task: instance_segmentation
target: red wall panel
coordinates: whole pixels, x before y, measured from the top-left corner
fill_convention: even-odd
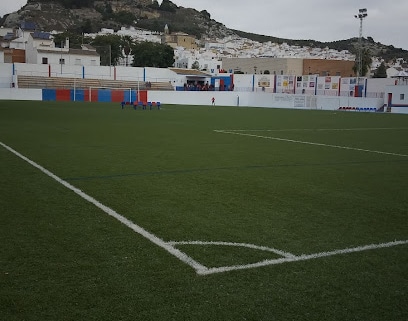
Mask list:
[[[112,90],[111,94],[111,98],[112,102],[120,102],[124,101],[124,91],[122,90]]]
[[[147,91],[145,90],[141,90],[143,91],[139,91],[138,94],[138,101],[140,101],[146,103],[147,103],[148,100],[147,95]]]
[[[57,89],[56,92],[56,100],[59,101],[71,101],[71,90],[69,89]]]

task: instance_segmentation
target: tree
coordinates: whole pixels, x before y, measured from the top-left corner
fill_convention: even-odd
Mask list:
[[[192,65],[192,67],[190,68],[198,70],[200,69],[200,65],[198,61],[196,60]]]
[[[173,48],[167,45],[149,42],[143,42],[139,43],[133,44],[131,49],[134,57],[132,65],[136,67],[149,67],[166,68],[174,65],[174,52]]]
[[[368,72],[372,63],[372,56],[370,50],[366,48],[364,48],[361,52],[361,74],[359,74],[360,77],[364,77]],[[358,64],[359,52],[356,56],[356,59],[355,64],[353,67],[353,71],[357,74],[358,74],[359,62]]]
[[[95,47],[97,51],[101,56],[101,65],[109,66],[112,65],[117,65],[119,60],[122,56],[122,40],[120,36],[116,35],[98,35],[90,44]]]
[[[152,9],[157,10],[161,9],[160,8],[160,6],[157,0],[153,0],[152,4],[148,6]]]
[[[61,44],[65,44],[66,38],[70,39],[69,40],[69,44],[70,48],[80,49],[82,44],[84,43],[88,43],[91,39],[82,36],[82,34],[78,34],[73,32],[65,31],[67,32],[60,33],[55,35],[53,39],[54,42],[57,48],[61,46]]]
[[[208,20],[211,20],[211,17],[210,12],[209,14],[206,10],[202,10],[200,13]]]
[[[177,6],[174,4],[169,0],[163,0],[160,6],[160,10],[170,12],[176,12]]]
[[[373,78],[387,78],[386,66],[385,65],[383,61],[378,68],[376,70],[374,74]]]
[[[125,55],[126,61],[126,66],[128,66],[129,56],[132,50],[131,49],[134,43],[133,39],[129,36],[123,36],[121,39],[121,47]]]
[[[82,34],[83,33],[92,33],[94,30],[92,23],[90,19],[86,19],[81,25],[76,28],[76,31]]]
[[[130,26],[134,24],[137,19],[135,15],[133,13],[126,11],[121,11],[117,13],[112,15],[112,19],[117,22],[118,22],[122,25],[126,25]]]
[[[65,6],[67,8],[73,9],[74,8],[90,7],[93,5],[94,1],[95,0],[61,0],[57,1],[59,2]]]

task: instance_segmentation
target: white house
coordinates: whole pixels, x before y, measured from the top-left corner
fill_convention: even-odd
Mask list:
[[[11,28],[4,28],[3,26],[1,27],[0,28],[0,46],[4,48],[8,48],[10,43],[12,40],[17,38],[16,32],[17,31]]]
[[[22,22],[20,28],[5,28],[1,27],[0,30],[1,46],[5,48],[24,50],[26,49],[26,45],[31,34],[34,33],[39,33],[35,31],[36,27],[35,24]]]
[[[49,64],[72,65],[95,66],[100,66],[100,56],[93,47],[84,44],[81,49],[73,49],[69,47],[69,39],[67,38],[65,42],[65,46],[61,46],[61,48],[55,47],[55,44],[50,33],[38,32],[33,32],[29,38],[26,48],[26,62],[33,64]]]
[[[398,85],[388,86],[385,87],[384,104],[387,112],[408,114],[408,85],[402,81]]]
[[[386,70],[387,76],[387,78],[390,78],[395,76],[400,72],[405,70],[401,67],[397,66],[392,66],[394,67],[391,67]]]
[[[43,64],[52,64],[69,65],[96,66],[100,66],[100,58],[99,54],[95,51],[79,49],[72,49],[64,50],[64,48],[56,48],[53,50],[36,49],[35,53],[36,61],[30,63]]]
[[[209,51],[200,52],[199,50],[188,49],[188,50],[182,47],[177,47],[175,50],[175,60],[174,67],[179,68],[192,69],[194,64],[198,63],[200,69],[212,73],[217,73],[222,67],[222,60],[218,59],[217,55]]]
[[[29,36],[27,40],[26,48],[26,63],[42,63],[37,61],[37,50],[46,49],[51,50],[55,50],[55,45],[52,37],[50,33],[42,32],[34,32],[29,34]]]

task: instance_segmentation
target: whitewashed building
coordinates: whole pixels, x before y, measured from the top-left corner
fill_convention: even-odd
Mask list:
[[[69,39],[67,38],[64,46],[60,48],[56,47],[51,35],[48,33],[36,32],[31,34],[27,43],[26,50],[26,62],[33,64],[54,64],[67,65],[100,66],[100,56],[95,49],[87,45],[83,45],[81,49],[73,49],[69,47]]]
[[[205,50],[200,50],[186,49],[182,47],[177,47],[175,50],[175,60],[174,67],[179,68],[192,69],[195,64],[198,64],[198,69],[212,73],[217,73],[222,67],[222,62],[214,52]]]

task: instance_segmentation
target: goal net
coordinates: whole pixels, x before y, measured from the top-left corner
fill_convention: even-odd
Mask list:
[[[130,88],[116,87],[118,88],[112,87],[89,87],[88,98],[89,102],[132,102],[136,101],[137,94],[137,90]]]

